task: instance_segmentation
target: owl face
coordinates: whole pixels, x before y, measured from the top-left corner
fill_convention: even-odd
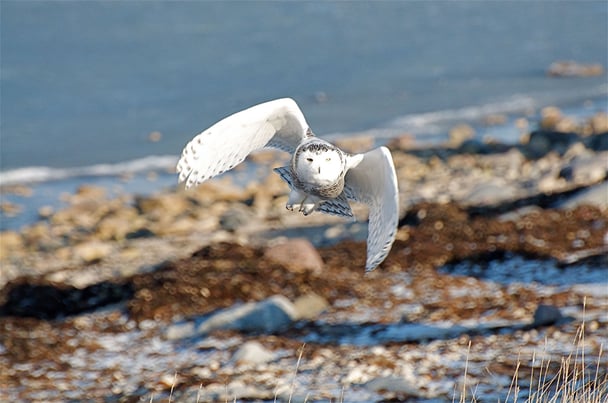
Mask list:
[[[327,186],[336,183],[342,176],[344,169],[343,155],[338,148],[324,144],[313,143],[304,146],[296,152],[294,164],[295,172],[299,180],[312,185]]]

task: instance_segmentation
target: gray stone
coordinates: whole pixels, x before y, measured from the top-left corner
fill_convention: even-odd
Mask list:
[[[594,205],[603,210],[608,210],[608,182],[602,182],[602,183],[588,188],[558,203],[555,207],[566,209],[573,209],[581,205]]]
[[[487,182],[476,184],[471,190],[466,199],[466,203],[472,205],[493,205],[503,201],[515,199],[518,195],[519,191],[515,185],[510,183],[504,183],[504,181],[493,180]]]
[[[577,156],[566,166],[560,171],[560,176],[579,185],[583,185],[600,182],[605,178],[608,171],[608,154],[604,153],[599,153],[592,156]]]
[[[554,324],[563,318],[559,308],[551,305],[547,305],[541,304],[537,308],[534,314],[533,321],[533,326],[549,326]]]
[[[238,205],[228,209],[220,218],[219,223],[222,229],[228,231],[233,232],[242,227],[246,225],[252,221],[253,213],[249,209],[244,206],[238,206]]]
[[[249,303],[224,309],[210,316],[206,316],[202,321],[195,324],[188,323],[171,326],[165,333],[165,337],[169,339],[176,339],[208,334],[216,330],[234,330],[246,332],[273,333],[283,330],[293,323],[298,318],[298,314],[293,304],[286,297],[276,295],[262,301]]]

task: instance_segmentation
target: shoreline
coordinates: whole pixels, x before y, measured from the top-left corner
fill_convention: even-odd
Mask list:
[[[0,186],[0,230],[19,230],[23,227],[33,225],[42,218],[39,210],[57,210],[68,206],[66,199],[83,185],[99,186],[105,188],[109,196],[122,197],[149,196],[156,193],[170,191],[177,187],[174,171],[178,156],[159,155],[141,158],[114,164],[99,164],[90,166],[61,168],[45,167],[28,167],[5,171]],[[533,106],[536,112],[519,110],[515,113],[511,110],[493,113],[486,111],[473,118],[466,111],[471,108],[444,112],[455,115],[448,119],[439,117],[430,119],[439,121],[442,128],[435,134],[420,135],[415,128],[413,132],[408,130],[409,124],[389,123],[378,128],[351,133],[337,134],[322,137],[357,151],[381,145],[401,143],[407,149],[428,149],[453,146],[454,142],[453,136],[467,136],[466,140],[488,143],[494,142],[512,146],[522,141],[521,137],[542,121],[542,110],[556,108],[552,106],[543,107]],[[560,130],[577,130],[577,126],[608,108],[608,98],[602,95],[587,101],[557,109],[566,123]],[[239,167],[238,172],[227,173],[223,176],[231,178],[239,185],[245,187],[256,178],[255,153],[248,161],[249,165]],[[271,159],[262,157],[256,160],[263,164],[275,162]],[[429,123],[425,117],[424,122],[414,124],[425,126]],[[260,155],[267,155],[269,150],[261,150]],[[431,112],[427,115],[435,116],[438,112]],[[412,119],[405,115],[406,120]]]

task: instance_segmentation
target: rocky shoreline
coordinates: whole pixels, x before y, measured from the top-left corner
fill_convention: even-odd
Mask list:
[[[0,383],[8,401],[66,401],[77,399],[112,401],[165,401],[171,392],[173,401],[284,400],[403,401],[440,401],[461,396],[467,362],[466,386],[480,398],[505,398],[517,367],[521,394],[546,365],[546,378],[558,372],[560,359],[583,347],[585,366],[601,369],[596,393],[606,393],[608,360],[599,351],[608,344],[608,117],[600,113],[581,123],[563,116],[557,109],[545,108],[538,130],[524,134],[519,144],[501,144],[490,139],[478,140],[465,128],[454,128],[449,145],[417,148],[406,135],[389,143],[399,178],[402,218],[393,251],[377,271],[365,275],[365,207],[355,206],[356,223],[320,214],[305,217],[285,211],[287,189],[276,175],[268,175],[268,164],[281,164],[281,153],[265,152],[255,155],[241,173],[256,172],[246,186],[237,186],[229,176],[209,182],[193,191],[173,190],[145,197],[128,195],[108,199],[105,189],[84,186],[68,197],[69,207],[59,211],[42,208],[41,221],[21,230],[0,232]],[[369,148],[373,139],[340,142],[342,148],[352,151]],[[584,321],[584,347],[578,333]]]

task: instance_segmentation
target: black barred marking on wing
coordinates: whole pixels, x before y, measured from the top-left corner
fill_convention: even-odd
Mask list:
[[[280,167],[274,168],[274,171],[278,173],[282,179],[286,182],[291,189],[296,189],[296,186],[294,182],[294,176],[292,175],[291,168],[288,166],[282,166],[284,167]]]
[[[318,209],[320,211],[327,214],[345,217],[354,218],[350,205],[342,193],[338,198],[327,200],[322,202]]]

